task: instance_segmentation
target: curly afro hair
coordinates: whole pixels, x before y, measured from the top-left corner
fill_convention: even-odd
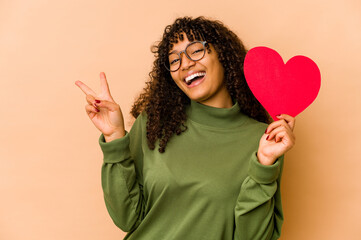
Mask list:
[[[247,51],[238,36],[230,30],[221,22],[217,20],[210,20],[203,17],[192,18],[190,17],[184,17],[175,19],[173,24],[166,26],[161,41],[152,46],[152,53],[154,53],[155,59],[152,70],[149,74],[150,79],[141,93],[132,106],[131,115],[137,118],[142,111],[146,111],[147,117],[146,134],[148,145],[151,150],[155,149],[156,141],[159,140],[159,152],[164,153],[167,143],[174,134],[178,135],[187,130],[186,122],[187,118],[185,110],[190,103],[190,99],[184,93],[175,83],[172,78],[170,73],[166,68],[164,64],[168,64],[168,53],[178,41],[183,41],[185,34],[190,41],[201,40],[212,44],[218,55],[219,60],[225,71],[224,80],[228,91],[232,99],[236,100],[240,107],[240,111],[252,118],[268,124],[272,122],[272,118],[254,96],[250,90],[245,79],[243,69],[243,63]]]

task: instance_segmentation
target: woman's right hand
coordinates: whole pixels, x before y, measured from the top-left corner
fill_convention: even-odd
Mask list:
[[[86,95],[86,100],[88,104],[85,107],[87,113],[89,117],[93,123],[103,134],[107,143],[115,139],[123,137],[125,134],[124,121],[122,113],[120,107],[113,99],[110,93],[109,87],[104,72],[100,73],[101,88],[101,92],[97,94],[91,89],[81,81],[76,81],[75,83]]]

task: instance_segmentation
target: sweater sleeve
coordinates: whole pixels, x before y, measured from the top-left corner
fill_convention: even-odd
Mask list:
[[[136,162],[142,162],[141,146],[142,138],[142,131],[139,117],[137,118],[130,132],[126,132],[126,135],[122,138],[114,140],[110,142],[105,142],[104,136],[102,133],[99,139],[99,143],[103,154],[103,162],[101,174],[102,188],[106,207],[115,225],[125,232],[133,231],[137,227],[144,217],[144,207],[145,203],[143,193],[140,172],[136,170]]]
[[[280,182],[283,166],[284,155],[278,158],[274,164],[269,166],[262,165],[258,160],[256,151],[252,155],[248,171],[248,175],[242,184],[235,208],[235,228],[234,239],[239,240],[274,240],[279,238],[281,233],[281,228],[283,221],[283,213],[281,201]]]

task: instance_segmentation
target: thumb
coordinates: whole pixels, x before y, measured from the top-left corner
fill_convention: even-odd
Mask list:
[[[105,100],[98,100],[96,104],[97,106],[101,108],[105,108],[108,109],[108,110],[113,112],[114,111],[120,110],[120,106],[117,103]]]

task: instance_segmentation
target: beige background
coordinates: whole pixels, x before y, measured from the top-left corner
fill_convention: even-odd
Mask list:
[[[297,117],[295,132],[297,139],[296,145],[286,156],[282,187],[285,221],[282,233],[282,240],[361,239],[361,190],[360,163],[361,73],[360,61],[361,51],[361,0],[327,0],[271,1],[267,0],[243,1],[212,0],[208,1],[132,1],[106,0],[102,1],[86,0],[77,1],[71,0],[56,1],[36,0],[0,0],[0,113],[1,138],[0,146],[0,239],[8,240],[23,239],[31,240],[120,239],[124,235],[112,222],[105,208],[100,183],[100,170],[102,162],[102,155],[98,142],[99,132],[92,124],[85,112],[85,94],[73,83],[77,80],[83,81],[96,91],[100,89],[99,74],[102,70],[106,73],[113,96],[121,106],[127,122],[131,119],[128,113],[134,99],[143,87],[153,60],[149,47],[161,37],[164,27],[179,16],[189,15],[194,16],[203,15],[221,20],[238,34],[248,48],[264,45],[276,50],[287,60],[298,53],[312,58],[319,66],[322,76],[322,84],[318,98],[310,107]]]

